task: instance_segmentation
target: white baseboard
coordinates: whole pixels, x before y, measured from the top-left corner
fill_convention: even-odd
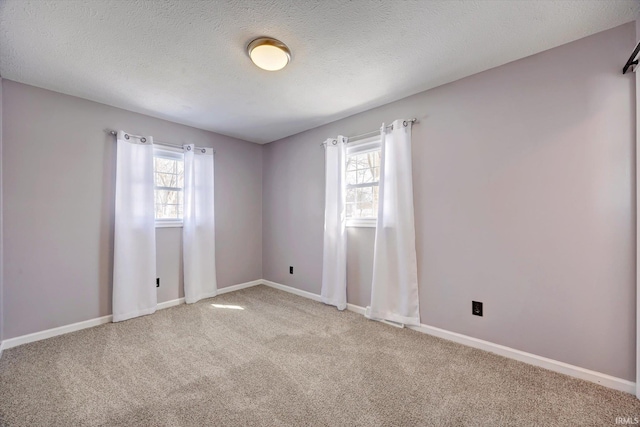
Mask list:
[[[320,295],[305,291],[301,290],[274,282],[266,280],[262,280],[261,283],[269,287],[284,291],[290,293],[320,302],[322,301]]]
[[[183,304],[185,303],[185,297],[163,302],[157,304],[157,310],[165,309],[168,308]]]
[[[408,326],[408,328],[424,333],[490,352],[496,354],[573,377],[596,383],[606,387],[633,394],[635,394],[636,384],[630,381],[559,361],[479,339],[427,325],[423,324],[419,326]]]
[[[366,308],[352,304],[348,303],[347,306],[347,310],[360,314],[364,316],[366,312]]]
[[[261,280],[254,280],[256,281],[247,282],[218,289],[217,291],[209,295],[205,295],[201,300],[210,298],[227,293],[232,292],[262,284],[264,282]],[[183,297],[178,299],[177,299],[156,304],[158,310],[180,305],[185,303],[185,298]]]
[[[5,340],[0,343],[0,358],[3,350],[61,335],[93,327],[112,322],[112,315],[109,315],[92,319],[50,329],[25,335]],[[257,281],[248,282],[218,289],[218,295],[262,284],[263,280],[255,280]],[[183,297],[178,299],[162,302],[157,304],[157,309],[159,310],[180,305],[186,301]]]
[[[265,282],[262,280],[255,280],[253,281],[247,282],[222,288],[218,289],[217,294],[218,292],[218,295],[226,293],[233,292],[243,289],[263,284]]]
[[[3,341],[3,349],[9,349],[21,345],[34,342],[61,335],[92,327],[98,326],[112,321],[112,315],[109,315],[92,319],[71,324],[46,330],[25,335],[9,339]]]
[[[422,324],[418,326],[406,326],[410,329],[427,334],[459,343],[471,347],[476,348],[556,372],[598,384],[603,386],[632,394],[636,394],[636,383],[623,379],[540,356],[490,342],[427,325]],[[267,286],[317,301],[321,300],[319,295],[297,289],[284,285],[268,281],[262,281]],[[364,315],[366,308],[352,304],[347,304],[347,310]]]

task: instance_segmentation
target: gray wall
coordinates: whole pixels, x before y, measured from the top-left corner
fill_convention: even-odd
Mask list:
[[[315,293],[320,293],[323,222],[324,153],[319,144],[328,136],[357,134],[377,129],[382,121],[418,117],[413,133],[413,174],[421,316],[423,323],[630,380],[635,380],[635,307],[634,78],[619,72],[635,44],[635,25],[631,23],[267,145],[263,154],[263,278]],[[370,295],[373,230],[350,229],[348,235],[348,300],[366,306]],[[484,301],[485,316],[481,318],[471,315],[471,300]],[[295,266],[295,275],[288,275],[289,265]]]
[[[122,129],[132,133],[154,135],[158,140],[215,147],[216,151],[216,186],[217,264],[218,286],[224,287],[261,278],[262,147],[255,144],[10,81],[3,80],[4,151],[2,159],[4,186],[4,339],[111,314],[111,296],[115,162],[115,139],[106,133],[105,129]],[[158,294],[160,302],[175,299],[183,295],[181,283],[181,229],[157,229],[158,271],[162,284]]]

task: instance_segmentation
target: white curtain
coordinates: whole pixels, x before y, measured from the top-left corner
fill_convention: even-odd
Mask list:
[[[116,190],[115,211],[114,258],[113,285],[113,321],[116,322],[155,312],[157,304],[157,297],[155,281],[156,275],[156,253],[154,195],[153,142],[151,137],[141,138],[130,137],[120,130],[117,136]]]
[[[194,303],[202,299],[215,296],[217,292],[215,253],[214,183],[214,161],[213,148],[197,148],[193,145],[185,145],[184,150],[184,198],[183,243],[184,281],[185,299],[187,303]]]
[[[345,174],[345,138],[340,136],[335,139],[328,139],[325,143],[325,210],[322,281],[321,296],[322,300],[325,304],[334,305],[340,310],[344,310],[347,304],[346,293],[346,243],[344,178]]]
[[[412,177],[411,144],[411,121],[396,120],[392,125],[392,129],[388,134],[384,125],[382,127],[381,169],[380,173],[378,214],[375,241],[371,304],[368,316],[373,319],[384,320],[410,325],[420,325],[417,272],[417,260],[415,246],[415,234]]]

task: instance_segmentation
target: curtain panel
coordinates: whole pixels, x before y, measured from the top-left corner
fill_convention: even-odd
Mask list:
[[[336,306],[340,310],[344,310],[347,304],[346,293],[346,280],[347,274],[346,265],[347,247],[345,221],[345,171],[346,151],[345,147],[346,137],[339,136],[335,139],[328,139],[325,143],[325,210],[321,298],[325,304]]]
[[[420,325],[414,216],[411,149],[411,134],[412,122],[397,120],[392,124],[392,130],[388,133],[383,123],[381,134],[381,163],[378,214],[375,239],[371,305],[368,311],[370,319],[385,320],[408,325]]]
[[[157,296],[155,283],[156,273],[156,252],[154,198],[153,137],[133,138],[119,130],[117,138],[116,183],[113,284],[113,321],[116,322],[156,312]]]
[[[183,236],[184,287],[186,303],[194,303],[202,299],[216,296],[217,289],[215,253],[214,179],[214,159],[213,148],[197,148],[193,145],[184,145],[184,203]]]

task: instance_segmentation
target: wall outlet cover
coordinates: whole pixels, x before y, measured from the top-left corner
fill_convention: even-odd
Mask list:
[[[481,302],[476,301],[472,301],[472,314],[478,316],[483,316],[483,303]]]

